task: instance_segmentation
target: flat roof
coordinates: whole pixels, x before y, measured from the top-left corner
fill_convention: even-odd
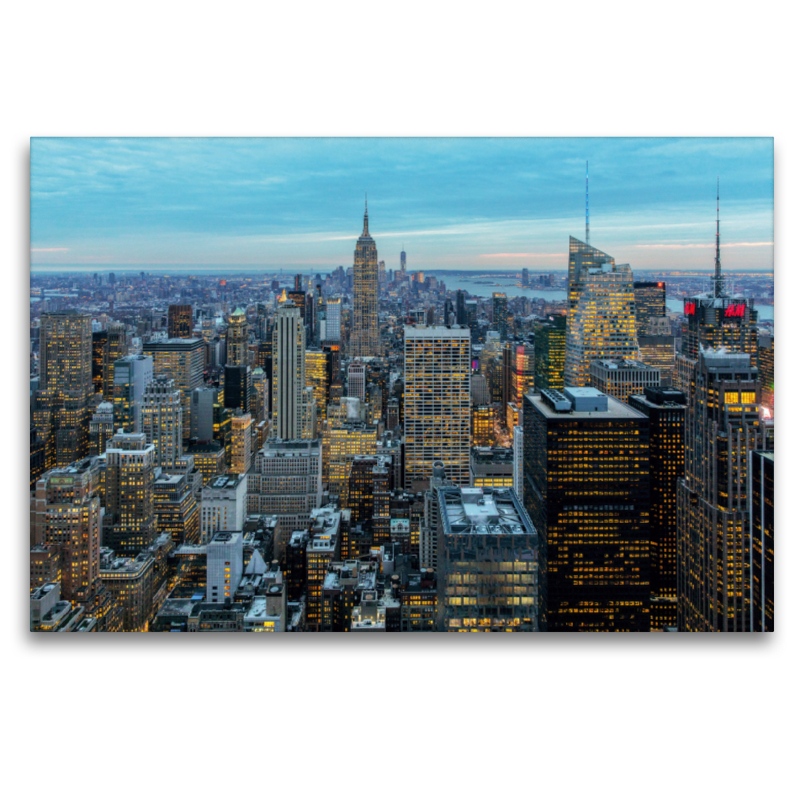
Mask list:
[[[542,400],[541,396],[536,394],[525,395],[544,417],[564,420],[571,419],[628,419],[645,418],[645,415],[613,397],[608,396],[608,411],[578,411],[556,412]],[[587,387],[573,388],[569,387],[571,392],[592,392],[602,395],[598,390]],[[578,396],[588,397],[597,395],[583,394]]]

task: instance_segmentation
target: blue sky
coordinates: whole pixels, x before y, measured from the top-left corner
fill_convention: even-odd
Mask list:
[[[351,264],[356,240],[361,230],[365,191],[369,192],[370,230],[388,268],[397,268],[404,243],[410,269],[565,269],[569,234],[583,238],[585,161],[590,160],[591,243],[635,269],[713,269],[716,178],[720,176],[722,257],[723,269],[773,269],[773,144],[771,138],[687,139],[472,139],[31,139],[31,262],[34,269],[136,264],[146,267],[210,264],[323,271]]]

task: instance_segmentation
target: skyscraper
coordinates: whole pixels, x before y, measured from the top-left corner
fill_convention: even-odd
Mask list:
[[[238,413],[231,419],[231,463],[230,472],[237,475],[247,473],[252,465],[252,416],[248,413]]]
[[[637,336],[645,335],[651,319],[656,318],[663,318],[666,314],[666,287],[663,281],[634,281],[634,293]]]
[[[660,386],[660,370],[633,359],[603,359],[590,362],[590,384],[601,392],[626,402],[629,396],[643,394],[646,388],[655,388]]]
[[[686,398],[684,394],[675,390],[658,388],[647,388],[644,392],[628,398],[629,405],[647,416],[650,422],[649,470],[650,474],[650,577],[651,630],[656,631],[677,626],[677,576],[676,571],[677,549],[677,483],[684,473],[684,445]]]
[[[537,390],[548,389],[563,390],[564,386],[565,353],[566,343],[566,316],[554,316],[548,321],[537,325],[535,329],[535,369],[534,383]]]
[[[467,325],[466,304],[466,292],[462,290],[457,290],[456,297],[456,324],[461,325]]]
[[[526,395],[523,418],[524,482],[525,506],[539,535],[539,626],[542,631],[650,631],[649,552],[649,421],[644,414],[592,388],[565,388],[563,394],[553,389]]]
[[[408,490],[421,482],[424,489],[430,478],[434,460],[442,460],[447,478],[460,486],[469,486],[471,345],[469,330],[462,326],[444,327],[404,326],[405,397],[404,402],[405,460],[405,485]]]
[[[494,328],[500,333],[501,342],[508,339],[508,313],[507,298],[506,293],[494,292],[492,296],[492,315]]]
[[[141,431],[141,422],[142,402],[146,387],[153,379],[153,372],[154,366],[152,357],[141,355],[128,355],[114,362],[114,383],[113,412],[115,431],[123,430],[129,433],[137,433]]]
[[[774,452],[752,451],[750,455],[749,487],[748,496],[750,523],[750,560],[751,582],[750,600],[751,616],[751,630],[761,632],[774,631],[774,569],[775,563],[774,540]]]
[[[244,309],[238,306],[228,320],[227,339],[227,365],[234,366],[249,366],[248,351],[248,325]]]
[[[170,304],[168,310],[168,334],[169,338],[189,339],[193,337],[193,323],[192,306],[187,304],[180,305]]]
[[[367,208],[365,202],[364,227],[355,249],[353,274],[354,284],[353,307],[353,321],[350,345],[350,354],[355,357],[376,357],[380,355],[378,324],[378,266],[376,245],[369,233]]]
[[[749,631],[751,624],[750,524],[748,502],[748,482],[751,450],[774,450],[773,427],[761,420],[759,412],[760,386],[750,355],[721,349],[701,351],[691,379],[686,418],[685,456],[685,475],[678,485],[677,525],[678,547],[678,626],[681,631]]]
[[[45,447],[45,469],[67,465],[83,457],[88,453],[89,401],[94,391],[92,376],[92,341],[91,318],[88,314],[64,313],[42,314],[40,332],[40,372],[39,389],[35,392],[34,424]]]
[[[201,337],[192,339],[172,339],[148,342],[143,345],[144,354],[152,356],[154,366],[153,371],[154,377],[162,377],[174,380],[175,386],[181,393],[181,401],[183,409],[183,430],[184,438],[189,438],[192,418],[191,400],[194,389],[199,387],[203,384],[204,358],[204,341]]]
[[[134,556],[152,544],[156,537],[154,507],[155,447],[147,443],[144,433],[117,433],[110,441],[106,451],[106,517],[104,521],[104,544],[120,554]]]
[[[302,413],[302,391],[305,387],[305,330],[299,309],[289,302],[279,306],[273,331],[273,429],[275,436],[284,439],[301,439]]]
[[[145,434],[147,443],[153,445],[155,450],[155,464],[167,472],[175,470],[183,453],[183,411],[180,392],[175,386],[174,379],[160,377],[153,380],[146,386],[142,401],[142,423],[141,430]]]
[[[103,381],[103,400],[113,403],[114,385],[114,364],[119,359],[129,355],[132,342],[132,336],[124,323],[113,322],[108,324],[107,333],[107,339],[104,356]]]
[[[581,387],[589,385],[589,364],[594,360],[608,358],[636,358],[638,353],[632,271],[629,264],[617,265],[612,257],[571,236],[569,242],[570,252],[568,282],[568,308],[565,361],[565,386]]]

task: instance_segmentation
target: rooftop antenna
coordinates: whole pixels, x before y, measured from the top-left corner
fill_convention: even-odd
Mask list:
[[[586,212],[585,235],[585,239],[586,245],[590,243],[589,209],[589,178],[588,159],[586,162]]]
[[[719,208],[719,176],[717,179],[717,208],[716,231],[716,248],[715,263],[714,286],[714,297],[721,297],[723,293],[723,279],[721,271],[720,249]]]

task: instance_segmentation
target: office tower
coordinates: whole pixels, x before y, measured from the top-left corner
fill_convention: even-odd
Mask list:
[[[40,367],[39,386],[34,395],[34,426],[45,447],[45,470],[67,465],[84,457],[88,453],[89,401],[94,391],[92,379],[92,336],[90,315],[72,312],[42,314],[40,329]]]
[[[329,420],[323,430],[322,453],[323,463],[322,479],[327,485],[328,493],[332,496],[343,496],[346,490],[352,462],[359,455],[375,455],[377,450],[377,430],[376,426],[358,422]]]
[[[494,426],[495,418],[493,408],[489,405],[473,405],[471,409],[471,434],[472,442],[475,446],[482,447],[492,447],[495,441],[495,433]]]
[[[516,343],[510,345],[510,383],[507,402],[515,403],[518,408],[522,408],[523,399],[526,394],[534,390],[536,358],[534,345],[529,343]]]
[[[355,361],[348,366],[347,383],[348,396],[353,397],[358,397],[362,402],[366,400],[366,368],[365,364],[359,361]]]
[[[137,433],[141,431],[141,424],[142,402],[146,386],[153,380],[154,370],[154,365],[152,357],[141,355],[128,355],[114,362],[114,382],[113,411],[115,431],[123,430],[128,433]]]
[[[478,323],[478,300],[465,300],[465,306],[466,324],[470,331],[471,340],[473,344],[477,344],[480,339],[480,331]]]
[[[466,302],[466,292],[462,290],[457,290],[456,295],[456,324],[461,325],[467,325]]]
[[[381,354],[378,327],[378,270],[376,245],[368,231],[368,214],[365,202],[364,228],[355,248],[353,274],[354,291],[353,298],[353,321],[350,345],[350,354],[355,357],[376,357]]]
[[[252,441],[253,435],[252,431],[253,423],[251,415],[238,413],[231,419],[231,463],[230,472],[237,475],[248,472],[252,464]]]
[[[203,487],[201,493],[200,528],[201,543],[205,544],[209,542],[217,531],[232,530],[243,530],[248,504],[247,490],[248,484],[246,474],[229,474],[215,477]]]
[[[60,551],[55,545],[40,544],[30,547],[30,590],[52,583],[60,584],[62,580]]]
[[[657,631],[677,627],[677,483],[684,475],[684,446],[686,399],[684,394],[675,390],[662,388],[646,388],[644,393],[632,395],[628,400],[629,405],[649,417],[650,443],[649,459],[650,481],[650,630]]]
[[[134,556],[154,543],[156,534],[153,498],[155,475],[155,447],[147,442],[144,433],[117,433],[110,441],[106,451],[104,544],[119,554]]]
[[[314,397],[314,389],[310,386],[305,386],[301,392],[301,413],[299,438],[304,439],[315,439],[317,436],[317,418],[316,401]]]
[[[537,571],[537,533],[528,515],[512,489],[487,490],[479,488],[440,487],[436,490],[438,505],[439,570],[438,630],[448,632],[532,632],[538,630],[537,613],[538,588]]]
[[[113,403],[114,385],[114,365],[117,360],[129,355],[132,344],[132,335],[125,324],[113,322],[108,324],[107,331],[107,341],[104,355],[103,382],[103,400]]]
[[[269,402],[269,383],[265,372],[261,367],[256,367],[251,374],[250,410],[255,424],[261,423],[266,419]]]
[[[100,579],[110,592],[122,615],[121,632],[143,632],[148,630],[147,624],[153,610],[153,592],[155,559],[150,553],[145,551],[134,557],[117,556],[109,552],[104,553],[101,559]]]
[[[386,284],[386,269],[384,260],[379,260],[378,264],[379,286],[382,286]]]
[[[228,320],[228,326],[226,339],[227,345],[227,360],[226,365],[242,367],[249,366],[248,353],[248,325],[244,309],[237,307]]]
[[[99,574],[99,565],[102,510],[100,496],[100,462],[95,459],[86,459],[67,467],[54,469],[45,473],[37,482],[35,492],[31,498],[31,546],[36,547],[42,545],[53,548],[58,553],[61,575],[61,597],[71,602],[84,602],[93,590]]]
[[[528,287],[529,283],[529,272],[528,268],[523,268],[522,271],[521,282],[523,287]]]
[[[564,380],[567,316],[562,316],[550,317],[548,321],[537,325],[535,329],[535,372],[534,383],[536,390],[551,389],[562,391],[564,387]]]
[[[207,545],[207,581],[206,602],[225,605],[233,603],[233,596],[237,589],[243,573],[243,550],[244,538],[241,531],[218,531]]]
[[[684,299],[684,318],[682,324],[681,353],[676,357],[676,388],[691,396],[691,380],[695,372],[700,353],[704,350],[723,347],[732,352],[746,353],[752,356],[752,365],[757,366],[758,350],[757,314],[752,298],[747,298],[740,294],[733,295],[725,292],[725,280],[721,270],[719,219],[719,191],[717,191],[717,215],[715,268],[711,291],[701,293]]]
[[[406,259],[406,253],[404,249],[400,252],[400,272],[402,277],[404,277],[406,273],[406,268],[407,264]]]
[[[92,333],[92,379],[94,392],[97,394],[102,394],[103,390],[105,366],[106,366],[106,355],[108,348],[108,330],[100,330]]]
[[[106,446],[114,433],[113,403],[101,402],[96,408],[89,424],[89,448],[88,452],[89,456],[99,456],[104,454]]]
[[[765,406],[772,412],[774,412],[774,336],[771,334],[759,333],[758,342],[758,366],[759,380],[761,384],[762,394],[761,402]]]
[[[186,544],[198,544],[200,537],[200,509],[188,473],[172,474],[162,472],[154,484],[154,512],[157,530],[162,534],[167,532],[176,547]]]
[[[644,414],[592,388],[565,387],[563,394],[553,389],[526,395],[523,418],[524,440],[524,492],[526,508],[539,535],[539,626],[542,631],[650,631],[649,596],[649,421]]]
[[[500,447],[483,447],[475,446],[471,448],[470,461],[470,486],[489,489],[500,488],[512,488],[514,480],[514,454],[512,449]]]
[[[761,420],[759,412],[760,386],[750,354],[720,350],[702,350],[691,377],[686,416],[685,459],[685,476],[678,484],[677,528],[678,534],[678,626],[680,631],[748,631],[751,625],[750,590],[751,586],[748,493],[750,451],[774,449],[772,424]]]
[[[629,264],[617,265],[612,257],[570,236],[570,251],[568,285],[568,307],[565,361],[565,385],[576,387],[589,386],[589,364],[594,360],[606,358],[636,358],[638,354],[632,272]]]
[[[322,469],[321,448],[318,440],[297,440],[287,441],[274,438],[268,439],[264,447],[256,454],[254,467],[247,475],[247,514],[278,515],[278,540],[275,545],[277,553],[283,549],[290,533],[305,528],[310,518],[310,512],[322,503]]]
[[[195,467],[202,477],[202,483],[206,483],[212,478],[226,472],[226,450],[218,441],[212,441],[193,445],[188,449],[187,454],[193,457]]]
[[[641,361],[650,366],[658,369],[661,375],[661,386],[671,386],[675,381],[675,338],[672,334],[669,319],[665,317],[650,318],[649,324],[644,334],[638,336],[638,341]]]
[[[224,373],[224,407],[249,413],[252,378],[252,374],[249,366],[239,365],[226,365]]]
[[[666,314],[666,288],[664,282],[646,281],[633,281],[634,293],[636,328],[637,336],[643,335],[647,332],[650,322],[654,318],[663,318]]]
[[[321,625],[322,587],[330,564],[339,559],[342,513],[333,506],[315,509],[311,512],[309,526],[310,536],[306,553],[306,608],[307,630],[318,631]]]
[[[191,415],[192,421],[191,426],[191,438],[196,439],[200,442],[211,442],[214,438],[214,408],[219,402],[221,391],[214,387],[203,386],[193,390],[191,401]]]
[[[324,334],[320,332],[320,343],[326,343],[339,344],[341,340],[342,312],[342,305],[341,298],[332,298],[325,301],[325,327]]]
[[[448,478],[458,485],[467,486],[469,482],[471,348],[469,330],[463,327],[417,327],[405,326],[404,331],[404,376],[405,380],[404,429],[406,442],[405,457],[405,487],[410,490],[418,481],[426,484],[430,477],[434,460],[442,460]]]
[[[646,388],[656,388],[660,386],[661,380],[659,370],[635,359],[603,359],[590,362],[589,368],[590,385],[603,393],[625,402],[630,395],[643,395]]]
[[[524,473],[523,428],[520,424],[513,428],[513,488],[520,501],[524,503],[523,491],[524,487]]]
[[[498,332],[502,341],[508,340],[508,316],[507,297],[505,293],[494,292],[492,296],[492,312],[493,326]]]
[[[305,357],[306,382],[312,389],[314,398],[316,403],[317,417],[320,422],[325,420],[327,412],[327,406],[330,401],[330,390],[333,374],[333,357],[330,348],[323,350],[307,350]]]
[[[193,338],[193,333],[194,323],[192,311],[192,306],[187,304],[182,305],[170,304],[168,308],[168,337],[171,339],[189,339]]]
[[[452,300],[448,299],[445,300],[443,314],[444,324],[447,325],[457,324],[456,321],[455,309]]]
[[[188,439],[192,425],[191,401],[193,390],[203,385],[204,357],[204,342],[202,338],[194,339],[172,339],[148,342],[143,345],[144,354],[152,356],[154,367],[153,372],[155,377],[162,377],[174,380],[175,386],[181,393],[181,401],[183,409],[183,436]]]
[[[283,303],[277,310],[275,327],[273,331],[273,431],[276,436],[283,439],[301,439],[302,405],[302,390],[306,387],[305,370],[305,331],[299,310],[291,305]]]
[[[750,456],[748,496],[748,509],[750,520],[750,571],[751,575],[750,598],[751,623],[750,630],[760,632],[774,632],[774,567],[775,563],[774,544],[774,452],[760,451],[751,451]]]
[[[146,386],[142,400],[141,430],[145,434],[147,442],[155,447],[155,464],[168,472],[176,469],[183,454],[183,411],[180,391],[175,388],[174,380],[162,377],[151,380]]]

